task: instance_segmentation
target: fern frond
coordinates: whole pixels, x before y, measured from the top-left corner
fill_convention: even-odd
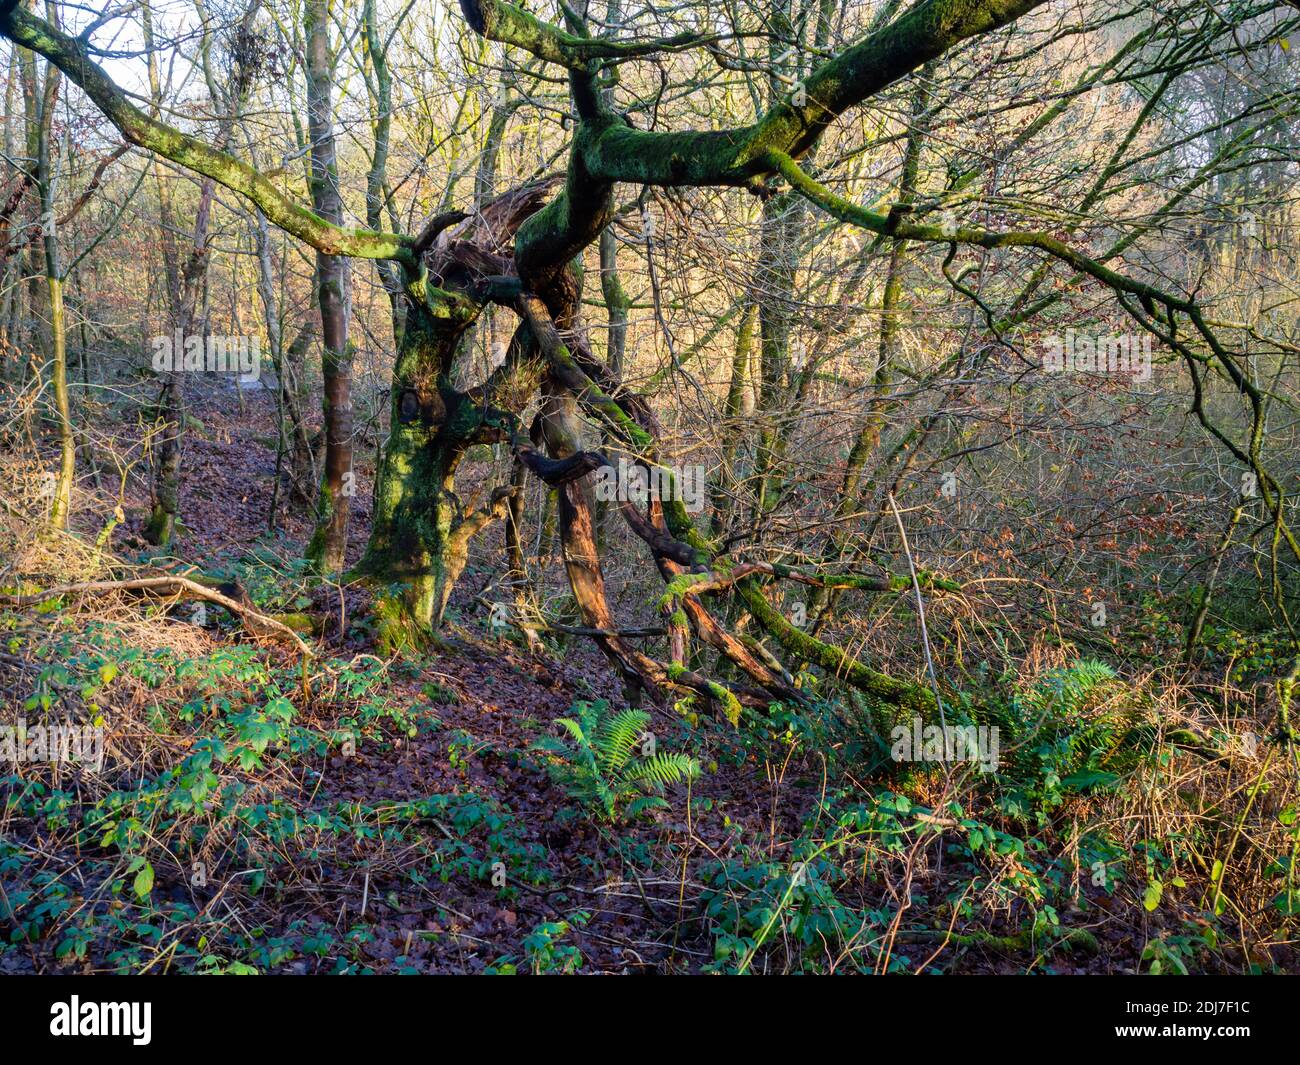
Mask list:
[[[560,726],[581,746],[588,746],[590,743],[587,732],[579,721],[569,718],[556,718],[553,723]]]
[[[667,801],[658,795],[644,795],[631,800],[625,809],[626,816],[630,818],[638,817],[650,809],[668,807]]]
[[[1048,681],[1049,689],[1055,697],[1055,710],[1064,715],[1073,715],[1083,707],[1102,684],[1115,678],[1116,674],[1109,666],[1095,660],[1086,659],[1073,662],[1049,675]]]
[[[555,757],[549,768],[554,778],[566,787],[570,796],[603,815],[609,822],[618,818],[622,806],[629,817],[665,805],[664,800],[643,791],[661,792],[665,785],[696,776],[701,770],[696,760],[682,753],[661,753],[646,759],[635,759],[639,743],[651,718],[647,712],[629,709],[609,715],[608,704],[600,700],[592,702],[575,701],[568,717],[554,719],[564,735],[539,738],[532,747]]]
[[[596,777],[593,781],[593,797],[599,804],[607,818],[613,819],[616,813],[619,795],[613,788],[609,787],[603,779]]]
[[[594,746],[602,766],[606,772],[617,771],[629,763],[651,716],[643,711],[628,709],[602,721]]]
[[[586,736],[590,738],[595,736],[601,718],[608,708],[608,704],[603,700],[597,700],[593,702],[583,701],[577,701],[571,709],[576,710],[579,721]]]
[[[677,752],[665,752],[641,761],[628,768],[623,775],[625,780],[653,785],[658,788],[697,776],[699,772],[699,765],[693,757]]]

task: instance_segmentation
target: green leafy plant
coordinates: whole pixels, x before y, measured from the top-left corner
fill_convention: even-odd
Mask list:
[[[561,942],[562,938],[578,926],[585,925],[590,915],[584,911],[579,911],[569,919],[539,924],[523,939],[523,946],[530,969],[535,976],[552,974],[567,975],[577,973],[584,962],[581,952],[577,946]]]
[[[1136,693],[1129,691],[1106,664],[1091,660],[1079,660],[1046,672],[1029,690],[1015,694],[1003,710],[991,713],[992,721],[1002,729],[1002,747],[1011,753],[1000,774],[1007,791],[1002,800],[1002,811],[1014,817],[1040,820],[1072,795],[1111,788],[1133,766],[1137,753],[1133,745],[1134,729],[1140,726],[1143,714]]]
[[[533,747],[553,756],[552,771],[572,796],[612,821],[621,815],[633,818],[651,809],[668,805],[661,795],[665,786],[698,776],[699,764],[690,756],[675,752],[651,753],[645,751],[649,714],[630,709],[611,714],[606,701],[577,702],[570,710],[575,716],[555,720],[567,737],[543,737]]]
[[[1185,934],[1166,934],[1154,937],[1146,943],[1141,958],[1148,966],[1148,972],[1152,975],[1187,975],[1199,971],[1201,961],[1206,954],[1215,951],[1218,946],[1218,934],[1212,926],[1207,925],[1200,928],[1189,928]]]

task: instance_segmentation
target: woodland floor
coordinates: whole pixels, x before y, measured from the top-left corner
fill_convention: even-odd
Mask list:
[[[104,880],[123,875],[107,848],[92,854],[38,818],[6,811],[0,833],[36,860],[0,866],[6,896],[32,891],[32,869],[57,870],[76,914],[87,914],[79,952],[48,931],[8,945],[0,956],[0,971],[170,970],[242,960],[263,971],[480,972],[506,958],[521,971],[644,972],[699,971],[714,962],[719,927],[741,928],[740,909],[771,904],[753,900],[756,881],[728,882],[755,870],[786,871],[828,793],[877,788],[841,765],[830,779],[815,744],[786,742],[779,729],[688,720],[671,707],[647,706],[662,748],[690,750],[706,769],[695,783],[669,791],[670,809],[629,824],[609,824],[587,815],[552,778],[531,745],[578,699],[620,700],[617,686],[595,647],[579,640],[542,658],[487,630],[479,594],[495,575],[497,547],[485,541],[458,589],[444,645],[416,660],[361,663],[380,678],[369,693],[385,707],[351,757],[332,749],[322,758],[304,756],[244,773],[245,782],[309,815],[353,808],[361,820],[398,805],[441,795],[443,805],[408,818],[399,834],[334,831],[234,852],[202,887],[186,882],[183,862],[155,858],[150,922],[163,931],[124,936],[105,921],[125,904],[104,901],[91,873],[101,859]],[[961,917],[943,901],[967,893],[978,878],[978,857],[935,848],[926,862],[892,865],[872,860],[870,873],[846,885],[821,921],[861,921],[832,935],[780,921],[752,970],[796,968],[795,953],[824,971],[887,967],[892,971],[1133,973],[1144,970],[1143,947],[1163,929],[1182,930],[1175,911],[1144,912],[1139,883],[1105,891],[1078,877],[1071,905],[1055,904],[1061,927],[1091,930],[1099,950],[1050,949],[1051,936],[1017,950],[946,938],[947,929],[1005,936],[1024,928],[1025,902],[1017,899]],[[190,410],[202,424],[185,442],[182,511],[187,527],[173,554],[204,569],[234,562],[264,536],[275,454],[264,445],[272,415],[268,395],[252,394],[240,413],[231,394],[197,399]],[[154,618],[142,642],[192,659],[247,640],[220,612],[218,623],[200,631],[178,618]],[[5,694],[23,695],[42,646],[77,646],[77,627],[98,608],[85,602],[62,616],[65,643],[35,638],[0,665]],[[325,634],[334,667],[370,653],[360,593],[317,596],[318,606],[347,613],[344,631]],[[326,735],[347,703],[328,671],[315,675],[311,700],[294,697],[299,723]],[[125,523],[112,542],[120,558],[137,554],[146,498],[133,479]],[[365,449],[352,535],[354,557],[366,540],[373,444]],[[278,548],[289,559],[310,528],[305,514],[284,517]],[[295,667],[289,651],[266,646],[257,655],[288,677]],[[1237,968],[1245,956],[1227,951],[1201,959],[1204,969]],[[104,510],[86,506],[77,531],[93,540]],[[178,752],[191,748],[195,731],[177,724],[168,740]],[[628,616],[647,612],[644,591],[615,606]],[[500,849],[509,872],[506,886],[493,885],[490,871]],[[1266,958],[1270,966],[1288,966],[1292,948],[1279,942]],[[121,696],[139,710],[149,696],[133,681]],[[907,787],[913,801],[924,803],[932,785],[922,780]],[[265,884],[254,891],[245,870],[260,862]],[[141,631],[117,606],[100,617],[123,617],[124,632]],[[158,768],[168,760],[133,746],[142,762]],[[247,949],[253,941],[275,945],[266,955]]]

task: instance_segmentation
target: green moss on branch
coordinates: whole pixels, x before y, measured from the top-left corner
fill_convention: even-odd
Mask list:
[[[87,42],[70,36],[20,6],[8,5],[0,21],[0,34],[48,59],[84,90],[130,143],[154,152],[251,199],[275,225],[325,254],[412,262],[410,237],[335,226],[284,195],[271,180],[244,162],[146,114],[129,101],[127,94],[90,58]]]

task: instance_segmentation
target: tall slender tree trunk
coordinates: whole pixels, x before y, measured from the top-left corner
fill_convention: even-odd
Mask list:
[[[757,311],[756,305],[750,304],[743,309],[740,324],[736,334],[728,392],[724,405],[723,442],[721,468],[712,490],[712,510],[711,533],[717,539],[727,530],[733,509],[726,500],[727,486],[738,484],[741,480],[735,469],[742,434],[741,419],[745,409],[745,402],[751,386],[750,376],[753,359],[753,337]]]
[[[288,456],[288,478],[292,500],[309,505],[312,499],[312,489],[317,479],[315,458],[308,435],[305,414],[308,395],[305,370],[306,354],[317,332],[315,322],[309,317],[292,341],[285,345],[285,330],[275,289],[275,271],[269,229],[265,216],[257,211],[253,231],[254,242],[258,261],[258,288],[277,385],[277,408],[280,442],[277,459],[277,482],[273,494],[269,524],[274,527],[279,494],[279,477],[283,458]]]
[[[381,230],[384,226],[384,211],[387,204],[387,161],[390,143],[392,112],[391,78],[376,8],[376,0],[365,0],[363,15],[366,53],[370,63],[374,97],[372,103],[373,110],[372,127],[374,145],[367,180],[366,209],[367,226],[372,230]],[[405,304],[401,297],[401,287],[398,264],[385,260],[375,260],[375,267],[389,300],[395,341],[400,344]]]
[[[151,487],[151,511],[143,532],[148,542],[162,546],[169,544],[173,536],[179,512],[179,493],[181,434],[183,430],[183,382],[180,374],[172,367],[162,371],[157,416],[161,425]],[[155,158],[153,162],[154,176],[159,195],[160,231],[165,281],[173,335],[187,336],[190,326],[189,320],[182,320],[184,299],[175,236],[175,223],[171,192],[164,181],[161,163]],[[162,84],[154,46],[152,11],[149,2],[142,4],[142,23],[148,66],[152,114],[159,115],[162,105]]]
[[[49,519],[50,526],[55,529],[65,529],[71,506],[71,494],[75,473],[76,449],[68,389],[66,333],[61,267],[58,251],[55,204],[56,176],[51,159],[51,141],[54,111],[60,83],[60,73],[57,67],[47,62],[37,117],[36,140],[36,176],[39,195],[45,278],[49,300],[50,374],[60,446],[60,456]],[[58,23],[57,7],[50,4],[51,20]]]
[[[617,238],[611,223],[602,231],[599,244],[601,286],[608,317],[607,336],[607,363],[615,379],[622,380],[629,309],[632,301],[624,288],[617,267]]]
[[[38,241],[27,246],[23,271],[25,278],[25,345],[28,355],[22,374],[24,382],[40,370],[41,353],[45,350],[42,322],[37,310],[42,306],[43,249]],[[42,84],[38,77],[35,55],[27,49],[21,49],[19,66],[22,86],[25,118],[26,166],[34,182],[39,152],[39,129],[41,122],[41,104]]]
[[[0,298],[0,384],[8,377],[10,353],[17,350],[15,327],[19,294],[18,282],[21,275],[21,257],[5,256],[1,278],[3,294]],[[17,93],[19,86],[19,48],[10,48],[6,83],[3,144],[6,163],[6,178],[25,175],[24,170],[14,162],[18,151],[15,133],[17,113]]]
[[[352,356],[348,335],[350,312],[350,266],[347,258],[317,251],[315,280],[322,325],[323,410],[326,442],[324,472],[318,497],[316,529],[305,553],[322,573],[340,573],[345,563],[348,524],[355,483],[353,472],[353,414],[351,388]],[[311,167],[311,193],[314,211],[329,222],[343,224],[343,204],[339,193],[331,98],[334,63],[328,39],[329,0],[309,0],[306,10],[307,36],[307,90]]]
[[[75,475],[76,443],[69,397],[66,328],[61,270],[57,247],[57,233],[52,221],[47,227],[45,239],[46,277],[49,298],[52,353],[50,368],[60,448],[60,460],[49,524],[56,529],[66,528],[71,506],[71,493]],[[41,164],[44,177],[42,202],[44,209],[53,212],[53,182],[49,177],[48,153]]]
[[[53,354],[50,370],[52,381],[60,444],[60,462],[53,504],[50,516],[50,525],[57,529],[65,529],[70,510],[72,485],[74,480],[76,447],[68,392],[66,334],[62,279],[58,275],[58,260],[50,256],[47,271],[47,281],[50,304],[50,320]]]

